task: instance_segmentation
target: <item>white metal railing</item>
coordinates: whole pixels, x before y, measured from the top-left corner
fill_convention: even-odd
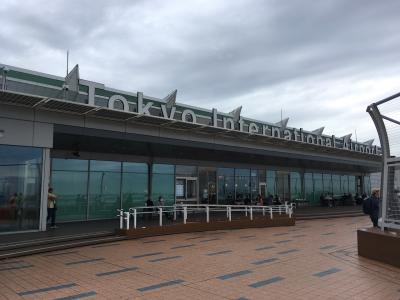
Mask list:
[[[157,215],[159,219],[159,226],[163,226],[163,220],[164,216],[172,219],[176,222],[178,215],[182,217],[183,224],[187,224],[188,213],[204,213],[206,218],[206,222],[210,223],[210,213],[225,213],[227,220],[232,221],[232,212],[242,214],[252,220],[254,219],[254,214],[261,213],[263,217],[268,217],[273,220],[274,214],[285,214],[292,218],[293,212],[295,205],[286,203],[282,205],[261,206],[237,205],[188,204],[177,204],[170,206],[153,206],[133,207],[126,211],[122,209],[118,209],[118,216],[120,219],[120,229],[131,229],[131,218],[133,222],[133,228],[136,230],[139,216],[145,217],[150,215],[151,219],[155,215]]]

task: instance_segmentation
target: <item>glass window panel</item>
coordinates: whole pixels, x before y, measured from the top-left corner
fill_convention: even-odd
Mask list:
[[[355,176],[349,176],[349,193],[353,195],[354,196],[356,192],[356,180]]]
[[[332,185],[333,195],[336,196],[340,196],[342,195],[341,190],[341,176],[339,175],[334,175],[333,173],[332,178]]]
[[[55,158],[53,159],[52,160],[52,170],[73,171],[88,171],[88,160],[69,159]]]
[[[269,195],[273,195],[273,196],[277,194],[276,187],[276,171],[267,171],[267,179],[266,177],[267,183],[267,194]]]
[[[177,165],[176,166],[176,175],[178,176],[182,176],[197,177],[197,167],[195,166]]]
[[[347,194],[349,192],[348,183],[348,176],[346,175],[342,175],[341,178],[341,194]]]
[[[227,204],[232,203],[234,202],[235,192],[235,186],[234,169],[230,168],[220,168],[217,170],[218,176],[218,204]]]
[[[261,193],[265,198],[265,191],[260,191],[259,180],[260,180],[259,175],[259,174],[263,173],[258,171],[258,170],[251,170],[250,187],[251,185],[251,199],[252,201],[256,201],[257,196]]]
[[[323,174],[323,185],[324,193],[327,194],[332,194],[332,178],[331,174]]]
[[[216,203],[216,168],[199,167],[199,185],[200,199],[201,203],[217,204]]]
[[[175,167],[174,165],[158,164],[153,164],[152,167],[152,171],[154,175],[154,173],[161,174],[170,174],[174,175],[175,171]]]
[[[41,193],[41,173],[42,149],[30,147],[23,147],[0,145],[0,232],[39,229]]]
[[[148,197],[148,176],[147,172],[143,173],[124,172],[122,175],[122,209],[126,210],[132,207],[145,206],[145,203]]]
[[[53,171],[52,173],[51,184],[57,197],[57,204],[56,221],[79,221],[87,219],[87,192],[88,172],[60,171]]]
[[[120,208],[120,197],[121,175],[120,171],[121,169],[121,162],[103,161],[90,161],[89,197],[89,219],[114,218],[116,214],[116,210]]]
[[[141,163],[127,162],[123,162],[122,164],[123,172],[127,172],[142,173],[148,173],[148,164],[146,163]]]
[[[156,204],[159,197],[163,197],[165,201],[165,205],[171,205],[175,204],[175,175],[173,174],[153,174],[152,177],[152,199],[155,205]]]
[[[368,195],[372,194],[371,193],[371,183],[370,176],[364,176],[363,178],[364,182],[363,186],[364,188],[363,193],[367,194]]]
[[[111,161],[107,161],[91,160],[90,163],[90,170],[91,172],[95,171],[104,172],[104,171],[111,172],[121,172],[121,162]]]
[[[277,171],[277,181],[276,179],[277,186],[276,191],[277,189],[277,195],[281,201],[289,201],[290,199],[289,180],[289,173],[285,171]]]
[[[311,173],[305,173],[304,176],[304,188],[305,198],[309,203],[311,205],[318,205],[319,203],[319,199],[318,197],[315,201],[314,193],[314,189],[313,174]]]
[[[291,199],[299,199],[303,198],[302,191],[301,174],[297,172],[291,172],[290,175],[290,189]]]
[[[251,199],[250,186],[250,169],[236,169],[235,172],[235,178],[236,196],[234,200],[240,203],[245,201],[245,199]]]
[[[313,175],[314,187],[314,203],[317,204],[322,204],[321,201],[321,197],[325,196],[324,195],[323,185],[322,174],[318,173],[314,173]]]

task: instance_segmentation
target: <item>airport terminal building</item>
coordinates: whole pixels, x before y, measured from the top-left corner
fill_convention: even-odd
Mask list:
[[[242,203],[246,197],[254,201],[257,195],[275,195],[284,201],[300,201],[309,205],[321,205],[321,194],[336,195],[370,193],[370,173],[379,171],[381,164],[380,148],[373,145],[372,140],[362,143],[353,141],[350,135],[339,137],[323,134],[324,127],[310,131],[288,127],[288,118],[275,123],[263,122],[242,116],[240,107],[228,113],[191,106],[176,102],[176,90],[162,100],[139,92],[134,93],[116,90],[99,83],[81,79],[77,65],[65,78],[0,64],[0,232],[9,232],[46,229],[47,191],[50,185],[58,197],[57,222],[65,222],[115,218],[117,209],[144,205],[148,197],[156,201],[162,195],[167,205],[175,203],[208,203],[223,204]]]

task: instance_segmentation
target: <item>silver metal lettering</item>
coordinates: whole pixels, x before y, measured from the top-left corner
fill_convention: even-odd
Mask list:
[[[138,113],[141,114],[147,115],[151,115],[149,111],[149,110],[153,104],[153,102],[148,102],[144,107],[143,104],[143,94],[142,92],[138,92],[137,95],[138,103],[137,108],[138,106]]]
[[[171,120],[174,119],[175,114],[176,110],[176,107],[174,106],[171,107],[170,113],[168,116],[168,112],[166,104],[161,104],[162,114],[164,118],[171,119]]]
[[[249,126],[249,132],[250,134],[257,133],[259,132],[259,128],[257,124],[253,123],[250,123]]]
[[[110,97],[108,103],[108,108],[111,109],[115,109],[114,106],[115,102],[117,101],[121,101],[123,104],[123,110],[127,112],[129,112],[129,106],[128,102],[125,97],[124,97],[120,95],[114,95]]]
[[[181,120],[185,122],[189,122],[187,120],[187,116],[190,115],[191,115],[192,119],[191,123],[197,123],[197,120],[196,115],[192,110],[188,109],[187,109],[182,112]]]

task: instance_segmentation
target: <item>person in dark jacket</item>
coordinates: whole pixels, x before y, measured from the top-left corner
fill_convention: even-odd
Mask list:
[[[374,227],[378,227],[379,209],[380,205],[380,201],[379,197],[380,195],[380,191],[378,190],[374,190],[369,200],[370,214],[370,218],[372,222]]]

